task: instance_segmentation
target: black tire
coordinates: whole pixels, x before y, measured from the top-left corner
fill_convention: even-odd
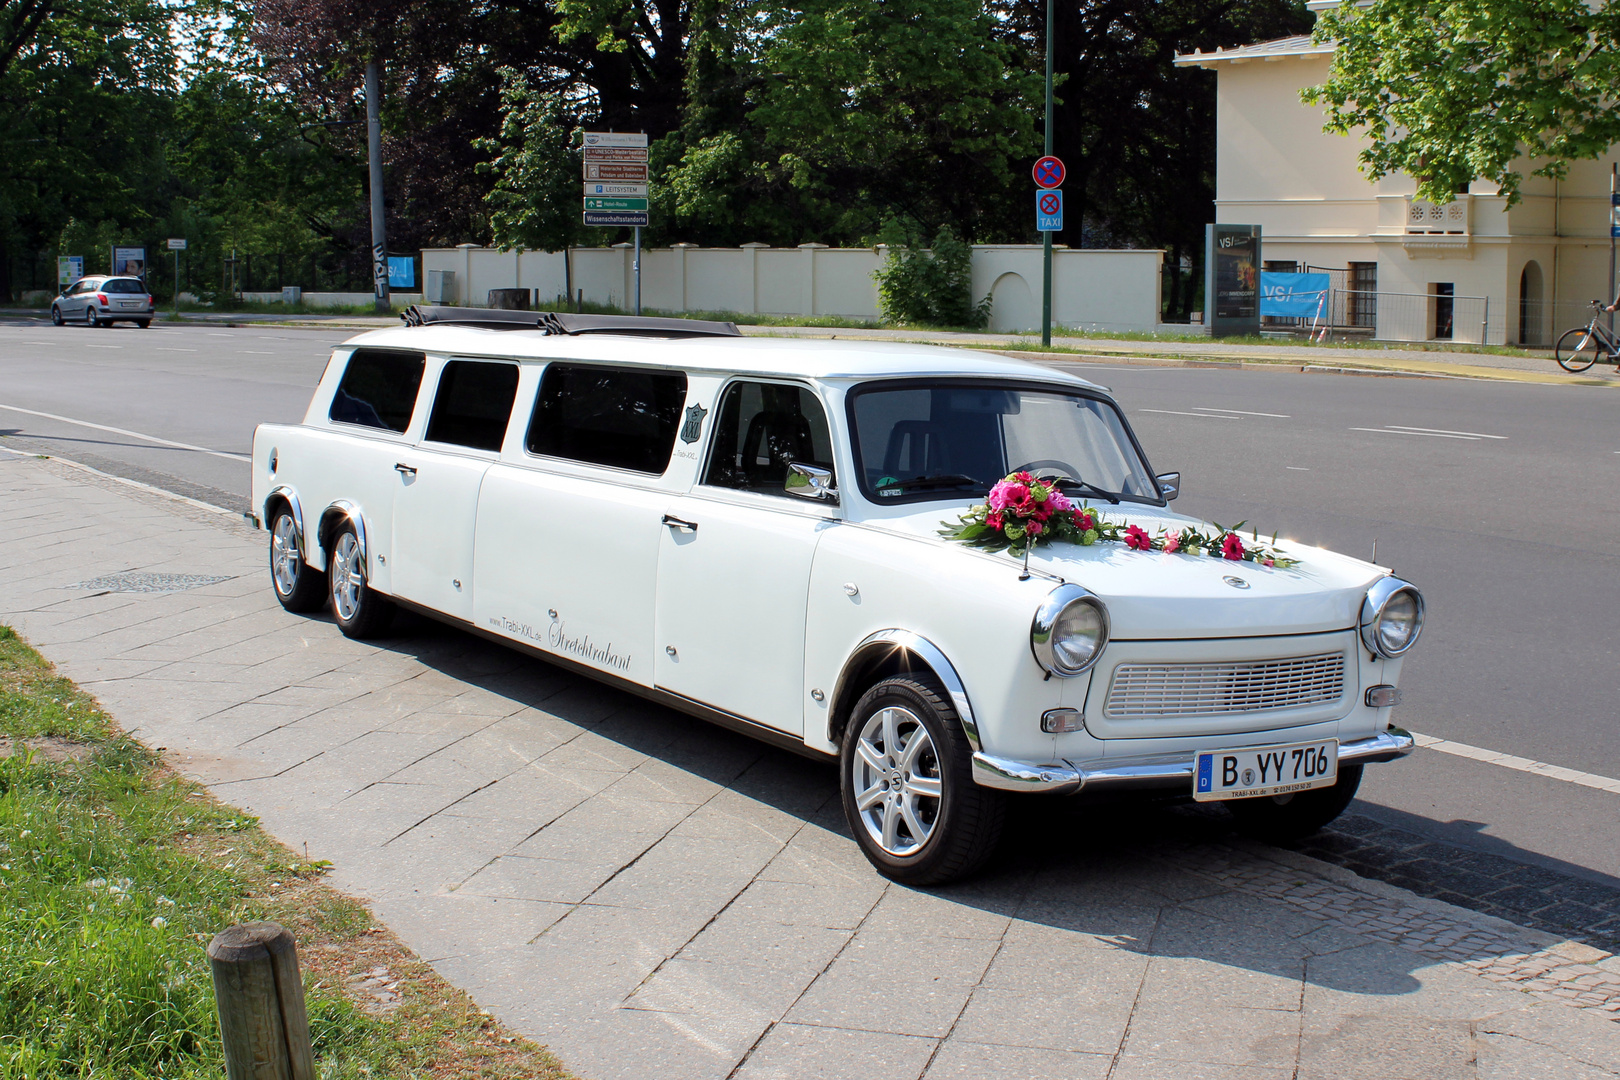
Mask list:
[[[65,321],[59,307],[53,304],[51,310],[51,320],[54,326],[61,327]]]
[[[364,561],[359,558],[358,535],[353,524],[345,523],[334,534],[329,550],[327,594],[331,601],[335,621],[346,636],[357,639],[366,639],[383,635],[391,625],[396,611],[395,605],[386,597],[372,590],[367,582]]]
[[[85,311],[85,325],[90,328],[96,328],[104,325],[100,320],[98,316],[98,312],[94,304],[87,304]]]
[[[1555,348],[1555,356],[1560,366],[1573,373],[1583,372],[1591,367],[1602,354],[1601,345],[1595,334],[1589,334],[1586,328],[1576,328],[1565,332],[1559,339]]]
[[[1239,831],[1258,840],[1275,844],[1289,844],[1311,836],[1341,815],[1353,799],[1361,782],[1364,765],[1349,765],[1340,768],[1338,782],[1333,786],[1285,795],[1226,801],[1225,805],[1233,817]]]
[[[293,613],[308,613],[319,611],[327,601],[327,576],[325,572],[309,565],[306,560],[293,513],[284,507],[275,513],[270,524],[269,558],[273,590],[283,608]]]
[[[845,733],[840,755],[842,801],[849,826],[867,858],[882,875],[903,884],[919,886],[943,884],[972,874],[995,852],[1006,814],[1002,793],[975,785],[971,773],[971,751],[960,721],[941,688],[930,678],[913,675],[889,678],[874,685],[858,700]],[[888,762],[886,773],[860,752],[864,741],[868,754]],[[938,797],[917,792],[911,784],[930,789],[937,780]],[[886,731],[894,731],[894,747],[880,737]],[[915,837],[911,823],[920,825],[923,837]],[[927,742],[916,743],[917,732],[926,732]],[[864,795],[870,800],[864,810],[859,803]],[[885,835],[893,838],[889,849],[884,846]],[[885,712],[895,725],[887,728]],[[862,788],[862,775],[871,782]]]
[[[136,326],[140,329],[146,329],[150,326],[151,319],[138,319],[134,321]]]

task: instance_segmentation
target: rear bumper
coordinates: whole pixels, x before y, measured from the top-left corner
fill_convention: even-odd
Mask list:
[[[1008,791],[1056,794],[1071,794],[1104,787],[1112,790],[1183,788],[1191,794],[1195,758],[1190,754],[1157,755],[1081,766],[1065,760],[1047,763],[1022,762],[976,752],[972,760],[973,779],[981,786]],[[1339,763],[1350,764],[1390,761],[1410,753],[1416,744],[1410,734],[1396,727],[1369,738],[1340,745]]]

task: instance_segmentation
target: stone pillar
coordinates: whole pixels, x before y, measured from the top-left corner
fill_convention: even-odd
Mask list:
[[[749,313],[757,314],[759,310],[758,301],[757,253],[759,249],[769,247],[770,245],[758,242],[750,242],[740,246],[747,253],[746,258],[749,275],[750,297]]]
[[[690,243],[677,243],[672,246],[675,273],[677,282],[676,290],[681,310],[687,312],[691,308],[686,284],[687,278],[687,251],[698,246]]]
[[[799,249],[804,252],[804,273],[800,306],[805,317],[817,315],[816,276],[816,251],[825,248],[829,245],[812,242],[798,245]]]

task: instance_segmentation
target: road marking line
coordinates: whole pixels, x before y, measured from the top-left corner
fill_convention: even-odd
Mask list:
[[[167,351],[190,352],[195,352],[200,350],[194,349],[171,347],[156,347],[153,351]]]
[[[1237,416],[1195,412],[1188,412],[1173,410],[1151,409],[1139,409],[1135,411],[1141,412],[1187,416],[1201,418],[1211,418],[1233,420],[1238,420],[1242,418]]]
[[[1499,440],[1507,440],[1507,436],[1494,435],[1446,429],[1431,429],[1406,425],[1386,425],[1387,428],[1428,434],[1435,434],[1459,436]]]
[[[1529,759],[1487,750],[1469,745],[1413,732],[1413,737],[1418,746],[1519,771],[1572,783],[1620,795],[1620,780],[1557,766]]]
[[[1249,411],[1232,409],[1218,409],[1207,407],[1193,407],[1194,409],[1205,412],[1232,413],[1243,415],[1276,418],[1291,418],[1291,414],[1275,414],[1264,412]]]
[[[1297,467],[1289,466],[1285,468],[1291,471],[1311,471],[1310,468],[1304,467]]]
[[[1353,427],[1348,430],[1386,434],[1395,434],[1456,439],[1468,441],[1480,441],[1474,436],[1401,430],[1384,428],[1377,429],[1361,427]]]
[[[165,439],[121,428],[98,424],[40,411],[0,404],[1,409],[134,438],[164,446],[196,452],[234,461],[251,462],[250,456],[218,451],[190,444]]]
[[[124,346],[100,344],[87,344],[79,346],[85,348],[112,349],[122,349]]]

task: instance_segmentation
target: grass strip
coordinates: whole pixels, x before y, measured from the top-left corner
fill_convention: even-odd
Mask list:
[[[263,833],[254,818],[227,806],[165,767],[155,753],[120,731],[100,706],[6,627],[0,624],[0,1080],[220,1077],[224,1066],[205,945],[218,930],[237,922],[264,918],[286,925],[297,937],[318,1071],[323,1080],[369,1077],[473,1077],[566,1080],[570,1075],[549,1052],[508,1032],[373,921],[364,906],[320,882],[327,867],[299,856]]]

